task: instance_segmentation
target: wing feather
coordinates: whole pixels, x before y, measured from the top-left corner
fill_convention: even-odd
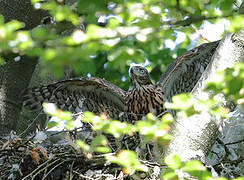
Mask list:
[[[126,108],[125,107],[125,91],[103,79],[99,78],[79,78],[75,79],[65,80],[37,88],[31,88],[24,91],[23,96],[23,105],[28,107],[33,110],[42,108],[42,102],[48,102],[55,103],[58,107],[64,110],[69,110],[76,113],[79,112],[90,111],[96,113],[96,114],[105,113],[112,118],[118,118],[120,112],[124,112]]]
[[[166,71],[161,77],[159,81],[156,86],[164,93],[165,98],[167,101],[171,101],[172,96],[182,93],[187,92],[191,92],[194,87],[209,63],[210,63],[212,55],[213,55],[219,43],[219,41],[214,41],[216,42],[207,43],[193,49],[180,56],[177,58],[171,63]]]

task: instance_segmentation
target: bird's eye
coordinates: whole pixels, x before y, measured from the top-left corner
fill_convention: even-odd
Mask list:
[[[146,70],[142,69],[141,68],[140,73],[145,73],[145,71]]]

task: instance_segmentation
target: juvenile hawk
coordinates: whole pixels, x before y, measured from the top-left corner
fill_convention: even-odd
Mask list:
[[[99,78],[80,78],[61,81],[37,88],[27,89],[24,94],[24,105],[29,107],[31,109],[41,108],[43,102],[51,102],[57,104],[58,107],[65,110],[69,110],[75,113],[79,112],[90,111],[96,114],[105,113],[111,118],[130,121],[139,119],[144,115],[150,112],[159,115],[165,111],[163,105],[165,101],[170,101],[172,96],[184,92],[190,92],[194,87],[209,63],[214,52],[219,42],[211,42],[213,43],[204,44],[184,54],[173,61],[167,70],[162,76],[157,84],[153,84],[150,79],[148,71],[144,67],[136,65],[131,67],[129,70],[131,85],[127,92],[103,79]]]

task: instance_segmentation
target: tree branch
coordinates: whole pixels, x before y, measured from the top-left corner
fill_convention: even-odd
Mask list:
[[[179,21],[172,20],[168,21],[165,21],[161,24],[166,25],[181,26],[188,26],[194,23],[196,23],[200,22],[204,20],[210,20],[223,18],[232,17],[236,15],[237,14],[228,14],[230,15],[218,16],[212,16],[208,17],[206,16],[201,16],[189,17],[183,20]]]

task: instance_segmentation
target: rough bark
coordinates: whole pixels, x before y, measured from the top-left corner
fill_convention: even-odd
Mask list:
[[[240,106],[236,106],[238,107],[232,112],[232,118],[224,121],[220,127],[219,130],[220,133],[217,140],[213,146],[211,150],[211,156],[208,157],[207,165],[211,168],[212,174],[215,174],[216,171],[218,175],[230,178],[236,178],[234,177],[244,176],[244,108]]]
[[[218,133],[218,129],[223,122],[223,121],[219,119],[215,119],[206,112],[201,114],[195,115],[189,118],[178,118],[173,125],[172,130],[173,139],[168,146],[165,151],[166,155],[173,153],[178,154],[184,162],[185,161],[191,159],[197,159],[207,163],[207,156],[212,146],[216,139]],[[243,38],[244,32],[243,30],[239,33],[232,35],[228,33],[225,37],[220,43],[212,59],[212,63],[210,63],[205,71],[202,76],[192,93],[197,97],[202,97],[207,95],[203,91],[206,81],[213,81],[216,75],[216,72],[232,66],[237,62],[244,62],[244,40]]]
[[[233,112],[231,112],[231,118],[222,121],[218,129],[220,133],[217,140],[211,148],[211,152],[212,156],[208,157],[206,164],[212,168],[212,172],[217,171],[220,176],[224,176],[230,178],[232,178],[240,176],[244,176],[244,110],[243,106],[237,106]],[[236,34],[231,36],[231,41],[236,45],[231,47],[234,52],[233,54],[226,55],[227,66],[231,64],[232,61],[239,61],[244,62],[244,51],[243,53],[244,45],[244,30],[243,30]],[[224,53],[224,51],[220,53]]]
[[[35,64],[36,64],[36,60],[30,59],[26,57],[23,57],[23,60],[18,61],[20,62],[16,62],[15,63],[13,54],[8,54],[8,61],[4,66],[0,67],[0,73],[2,74],[0,82],[1,86],[0,91],[0,126],[0,132],[3,134],[7,133],[11,130],[15,130],[21,108],[20,103],[19,105],[20,99],[19,93],[25,88],[26,88],[33,72]]]
[[[39,25],[42,18],[47,15],[47,12],[39,10],[35,10],[33,6],[32,5],[30,0],[0,0],[0,14],[2,14],[3,15],[6,22],[10,21],[14,19],[25,23],[25,25],[24,29],[31,29],[36,26]]]
[[[22,56],[20,61],[16,62],[13,59],[19,55],[10,52],[8,55],[5,55],[6,59],[6,64],[0,67],[1,80],[0,81],[0,134],[6,134],[12,130],[16,130],[16,126],[19,116],[21,108],[18,104],[20,100],[19,92],[27,87],[30,79],[34,70],[35,66],[37,62],[37,58],[29,58],[25,56]],[[25,23],[25,27],[23,29],[27,30],[31,29],[39,24],[41,20],[47,13],[39,10],[35,10],[32,6],[30,1],[22,0],[0,0],[0,12],[4,17],[6,22],[15,19],[21,21]]]
[[[244,110],[242,106],[237,106],[234,111],[230,113],[231,118],[219,121],[211,118],[208,114],[197,115],[194,117],[187,119],[177,119],[172,131],[174,138],[166,149],[164,154],[176,153],[184,160],[195,159],[199,159],[206,163],[210,168],[213,176],[224,176],[230,178],[241,176],[244,176],[244,142]],[[233,35],[227,34],[225,38],[222,41],[212,60],[213,63],[209,65],[209,66],[196,86],[193,92],[199,98],[203,92],[204,84],[203,80],[213,80],[217,71],[225,69],[226,67],[230,67],[236,62],[244,62],[244,31],[243,28],[240,32]],[[244,0],[240,7],[239,12],[243,14],[244,10]],[[211,156],[207,156],[209,153],[211,147]],[[216,139],[216,135],[218,135],[217,141]],[[213,141],[214,145],[212,146]]]

